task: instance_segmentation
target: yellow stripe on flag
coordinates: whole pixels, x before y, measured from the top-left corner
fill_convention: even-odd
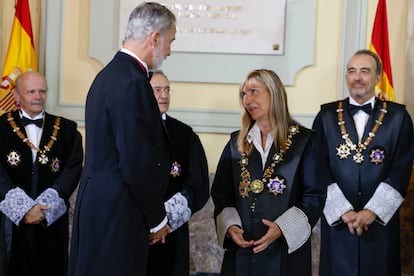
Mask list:
[[[16,78],[22,73],[30,70],[37,71],[38,67],[34,44],[28,0],[18,0],[15,9],[16,9],[11,32],[9,44],[4,66],[3,71],[0,89],[0,111],[3,112],[13,109],[14,105],[14,100],[12,100],[12,90],[14,87]]]
[[[380,83],[376,86],[376,90],[377,96],[381,98],[386,100],[395,101],[395,97],[393,85],[391,65],[390,58],[389,49],[388,28],[387,17],[386,0],[379,0],[378,2],[375,19],[374,21],[372,35],[371,37],[370,50],[376,53],[382,62],[383,70]]]

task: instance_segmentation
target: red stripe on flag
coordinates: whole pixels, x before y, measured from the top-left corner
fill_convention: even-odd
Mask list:
[[[388,27],[387,16],[386,0],[379,0],[378,3],[376,14],[374,22],[372,35],[371,42],[374,48],[381,60],[383,65],[383,71],[387,74],[390,85],[393,87],[392,73],[390,60],[389,47]]]
[[[33,36],[31,22],[30,12],[28,0],[18,0],[16,6],[16,13],[15,15],[18,19],[19,20],[22,27],[31,39],[31,44],[34,49],[34,45]]]
[[[7,111],[12,109],[15,105],[15,101],[14,96],[12,92],[9,92],[1,99],[0,104],[0,110]]]

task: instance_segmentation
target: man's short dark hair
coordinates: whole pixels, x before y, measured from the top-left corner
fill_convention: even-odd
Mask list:
[[[358,50],[354,55],[354,56],[359,55],[368,55],[372,57],[375,61],[376,65],[376,75],[381,75],[382,71],[382,64],[380,59],[377,54],[372,51],[365,49],[361,49],[363,50]]]

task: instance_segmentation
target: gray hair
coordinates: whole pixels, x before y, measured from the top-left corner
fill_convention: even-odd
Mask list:
[[[364,49],[360,50],[359,50],[352,56],[362,55],[366,55],[371,56],[374,60],[376,64],[376,75],[378,76],[382,74],[382,64],[380,59],[378,55],[374,52],[370,50]]]
[[[169,81],[168,78],[162,70],[158,69],[154,69],[150,71],[153,73],[153,77],[155,75],[160,75],[164,77],[165,79]]]
[[[158,32],[162,35],[168,32],[173,26],[176,21],[175,15],[167,8],[165,6],[155,2],[144,2],[136,7],[131,13],[128,22],[125,34],[124,42],[130,40],[141,42],[153,32]]]

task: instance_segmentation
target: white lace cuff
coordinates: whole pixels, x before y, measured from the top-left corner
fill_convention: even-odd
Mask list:
[[[218,244],[223,247],[224,243],[225,235],[226,237],[227,230],[230,226],[235,225],[239,226],[240,228],[242,227],[242,223],[238,212],[235,207],[226,207],[217,215],[216,220],[217,227],[216,229],[218,241]]]
[[[3,201],[0,202],[0,209],[15,225],[20,225],[22,220],[27,212],[36,204],[34,200],[27,195],[21,188],[17,187],[8,191]]]
[[[369,210],[376,214],[381,221],[377,220],[381,225],[386,225],[398,209],[404,200],[400,193],[391,186],[386,183],[381,182],[372,197],[367,203],[364,208]]]
[[[327,221],[329,225],[334,226],[337,222],[341,220],[342,215],[351,210],[353,210],[353,207],[349,201],[347,200],[337,184],[338,183],[333,183],[327,187],[327,196],[323,212]]]
[[[189,220],[191,216],[191,210],[188,206],[188,202],[186,198],[179,192],[178,192],[164,203],[168,220],[169,225],[171,229],[171,231],[175,231],[177,229]]]
[[[288,245],[288,253],[292,253],[303,245],[309,238],[311,234],[311,226],[308,221],[308,218],[304,212],[300,209],[294,206],[286,211],[273,222],[278,225],[281,230],[286,241]]]
[[[52,224],[63,215],[67,212],[67,208],[63,199],[59,197],[59,196],[58,192],[54,189],[50,188],[48,188],[39,195],[36,200],[35,199],[36,204],[40,204],[49,206],[49,209],[42,211],[45,215],[47,226],[49,226]]]

